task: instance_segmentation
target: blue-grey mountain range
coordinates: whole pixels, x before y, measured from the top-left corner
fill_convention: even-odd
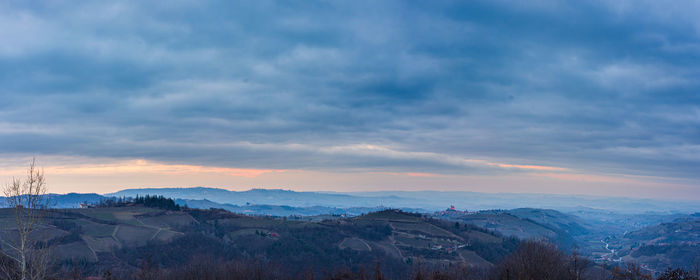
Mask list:
[[[152,188],[128,189],[104,195],[120,197],[133,197],[137,195],[161,195],[175,199],[192,200],[200,200],[205,199],[216,203],[238,205],[282,205],[294,207],[309,207],[318,206],[338,208],[367,207],[383,207],[423,209],[427,211],[436,211],[445,209],[452,205],[461,210],[508,209],[525,207],[553,209],[563,211],[575,211],[588,208],[626,213],[660,212],[658,211],[690,213],[700,211],[700,201],[673,201],[611,197],[572,195],[496,193],[424,191],[395,191],[338,193],[328,192],[301,192],[277,189],[253,189],[245,191],[232,191],[215,188],[196,187],[194,188]]]

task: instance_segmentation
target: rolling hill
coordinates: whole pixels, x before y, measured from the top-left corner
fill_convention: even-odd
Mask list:
[[[576,246],[576,242],[575,237],[587,234],[589,231],[586,225],[576,216],[565,214],[555,210],[545,209],[519,208],[510,210],[487,210],[472,212],[450,211],[451,210],[434,213],[434,217],[477,226],[483,228],[497,232],[504,236],[512,236],[522,240],[540,240],[544,239],[549,240],[557,244],[563,249],[570,251]]]
[[[166,269],[185,265],[204,255],[219,258],[248,261],[264,259],[272,263],[285,263],[285,275],[295,275],[311,270],[317,273],[329,273],[326,268],[346,266],[350,268],[373,267],[380,263],[388,274],[400,278],[405,277],[415,261],[433,265],[465,265],[475,267],[488,267],[512,251],[517,245],[517,241],[474,226],[455,227],[451,223],[397,210],[385,210],[351,218],[340,218],[315,222],[241,215],[218,209],[206,210],[189,208],[178,211],[170,211],[133,205],[135,206],[76,209],[60,209],[47,211],[46,222],[36,234],[49,242],[57,265],[68,268],[80,262],[88,275],[96,275],[108,268],[116,275],[129,276],[137,270],[146,256]],[[12,209],[0,209],[0,222],[3,226],[2,237],[7,238],[13,235]]]
[[[694,214],[669,222],[651,226],[627,233],[619,238],[611,238],[608,242],[610,249],[610,258],[618,261],[640,263],[647,270],[658,273],[670,266],[682,267],[691,270],[700,267],[700,214]]]

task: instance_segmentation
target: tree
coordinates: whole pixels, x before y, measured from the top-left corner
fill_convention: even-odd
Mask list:
[[[700,278],[695,277],[691,271],[687,271],[681,268],[671,269],[669,266],[663,274],[658,277],[658,280],[696,280]]]
[[[573,279],[578,280],[584,279],[585,273],[587,268],[591,265],[591,261],[586,258],[581,256],[574,250],[570,258],[569,268],[570,272],[569,272],[573,277]]]
[[[503,259],[499,265],[494,268],[493,275],[495,279],[509,280],[514,279],[538,279],[545,280],[576,279],[573,275],[569,274],[568,267],[568,257],[553,244],[543,241],[525,241],[520,243],[515,252]]]
[[[625,280],[649,280],[653,279],[651,275],[643,271],[641,266],[634,263],[626,263],[624,269],[620,269],[619,265],[616,269],[612,271],[612,280],[618,280],[616,279]]]
[[[105,270],[102,276],[102,279],[105,280],[115,280],[115,279],[112,275],[111,271],[108,269],[106,270]]]
[[[26,179],[15,178],[2,189],[8,208],[13,210],[15,221],[15,228],[5,228],[4,234],[0,234],[0,240],[8,251],[0,251],[12,261],[4,264],[1,268],[6,277],[10,279],[33,280],[45,278],[48,270],[48,247],[40,245],[40,240],[32,237],[40,227],[49,204],[49,198],[47,194],[47,188],[43,170],[37,168],[35,159],[33,159],[28,167]]]
[[[152,259],[150,254],[143,256],[140,264],[139,269],[133,278],[141,280],[153,280],[158,279],[159,274],[157,265],[153,263]]]

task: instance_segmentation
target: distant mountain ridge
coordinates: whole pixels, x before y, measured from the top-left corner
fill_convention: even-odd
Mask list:
[[[443,210],[453,205],[459,210],[477,211],[482,210],[527,208],[552,209],[566,213],[586,216],[591,215],[608,215],[610,211],[620,214],[648,215],[689,214],[700,211],[700,201],[671,201],[610,197],[577,196],[542,194],[486,193],[466,192],[416,191],[368,192],[345,193],[323,192],[304,192],[276,189],[253,189],[245,191],[232,191],[216,188],[195,187],[191,188],[152,188],[128,189],[102,195],[93,193],[50,194],[54,208],[78,208],[82,202],[94,203],[109,197],[134,197],[138,195],[159,195],[184,201],[190,200],[197,204],[204,200],[214,203],[221,209],[225,205],[239,207],[248,207],[257,205],[286,206],[297,208],[325,207],[331,209],[365,208],[370,209],[396,208],[405,210],[412,209],[428,213]],[[0,197],[0,207],[6,207],[4,197]]]
[[[378,206],[376,207],[356,207],[344,208],[321,206],[297,207],[282,205],[254,204],[248,205],[239,205],[218,203],[205,199],[200,200],[186,199],[175,199],[175,203],[181,206],[186,206],[192,208],[207,209],[214,208],[223,209],[235,213],[250,215],[263,215],[284,217],[287,216],[310,216],[333,215],[344,215],[355,216],[387,209],[387,208]],[[428,212],[423,209],[407,208],[400,209],[409,212]]]
[[[79,208],[81,203],[98,203],[101,199],[105,199],[106,197],[102,195],[94,193],[69,193],[67,194],[49,194],[49,206],[53,208]],[[6,198],[0,196],[0,208],[7,207],[6,202]]]
[[[283,205],[295,207],[311,207],[316,206],[346,208],[353,207],[373,207],[382,206],[385,200],[389,200],[393,203],[396,198],[374,197],[370,198],[360,197],[344,194],[317,193],[315,192],[298,192],[289,190],[275,189],[253,189],[245,191],[231,191],[223,189],[200,187],[192,188],[155,188],[129,189],[123,190],[113,193],[105,194],[105,196],[124,197],[134,197],[137,195],[160,195],[174,199],[197,200],[205,199],[214,202],[222,204],[245,205],[253,204],[276,205]]]
[[[501,193],[486,193],[451,191],[391,191],[369,192],[304,192],[276,189],[253,189],[245,191],[232,191],[216,188],[195,187],[191,188],[153,188],[127,189],[104,195],[109,196],[126,197],[140,195],[161,195],[175,199],[190,199],[197,200],[206,199],[213,202],[225,204],[242,205],[252,204],[281,205],[296,207],[307,207],[318,206],[344,208],[359,207],[419,208],[429,211],[439,211],[453,205],[458,209],[477,210],[527,208],[553,209],[565,212],[572,212],[587,208],[614,211],[621,213],[663,212],[654,210],[662,209],[666,212],[694,213],[700,210],[700,201],[669,201],[646,199],[568,195]]]

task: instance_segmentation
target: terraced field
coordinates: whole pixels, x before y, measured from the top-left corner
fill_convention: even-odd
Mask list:
[[[482,231],[460,231],[456,233],[446,229],[444,225],[417,215],[409,214],[398,211],[389,210],[380,212],[371,213],[357,218],[359,224],[385,223],[391,227],[391,234],[389,239],[381,242],[362,240],[374,247],[382,249],[391,254],[399,255],[406,260],[411,258],[420,257],[424,262],[439,263],[464,263],[475,266],[488,266],[492,264],[478,255],[475,251],[469,249],[473,242],[491,243],[497,246],[504,238]],[[345,247],[354,248],[345,244],[347,240],[340,244]]]
[[[500,248],[496,255],[503,255],[509,251],[503,248],[504,239],[485,230],[455,229],[450,223],[400,211],[387,210],[352,218],[338,218],[319,221],[303,221],[269,217],[257,217],[235,214],[222,210],[206,210],[192,209],[176,211],[169,211],[138,206],[125,207],[54,210],[47,214],[44,226],[37,233],[54,244],[53,255],[60,263],[88,263],[104,269],[119,264],[128,270],[139,266],[138,260],[145,255],[158,255],[160,259],[171,258],[173,264],[187,260],[196,254],[218,254],[223,257],[264,256],[301,264],[312,262],[322,267],[355,258],[346,265],[361,261],[367,264],[388,263],[395,267],[410,266],[415,260],[427,264],[452,265],[489,266],[495,262],[494,254],[485,252],[483,248]],[[0,211],[0,224],[6,225],[0,234],[12,236],[12,213],[5,209]]]
[[[172,212],[143,207],[119,207],[117,208],[96,208],[56,210],[46,213],[44,226],[35,235],[44,240],[52,240],[56,244],[52,251],[55,258],[59,260],[82,260],[90,262],[98,262],[100,253],[109,253],[126,246],[134,247],[143,246],[152,241],[168,242],[184,235],[175,229],[197,222],[194,218],[183,212]],[[12,212],[8,209],[0,209],[0,223],[3,229],[0,233],[7,239],[15,235]]]

